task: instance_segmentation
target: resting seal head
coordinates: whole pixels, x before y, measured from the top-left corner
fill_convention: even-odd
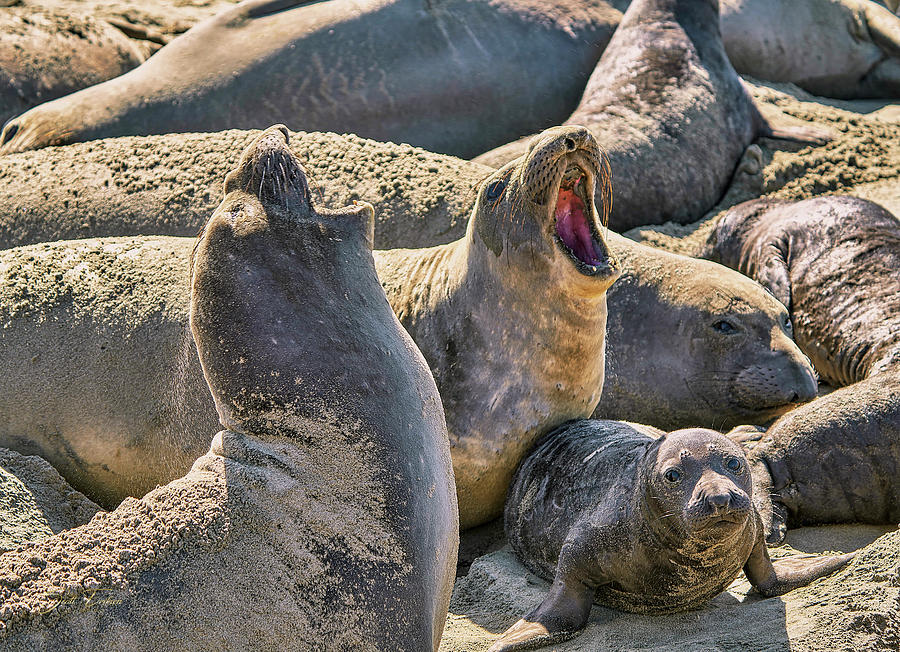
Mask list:
[[[696,608],[724,590],[743,569],[752,585],[766,595],[778,595],[846,564],[851,555],[802,562],[788,570],[775,568],[767,555],[760,519],[751,501],[752,481],[747,460],[739,446],[717,431],[690,429],[666,433],[622,421],[574,421],[549,434],[521,466],[512,485],[504,521],[511,545],[527,567],[553,582],[545,601],[512,627],[490,649],[496,652],[535,647],[573,637],[586,625],[593,602],[636,613],[668,613]]]
[[[623,262],[623,275],[608,293],[611,308],[607,338],[607,378],[594,417],[646,423],[666,430],[695,426],[722,428],[749,423],[766,424],[801,403],[815,399],[818,387],[813,367],[793,339],[793,330],[787,309],[759,284],[722,265],[661,251],[609,233],[608,241]]]

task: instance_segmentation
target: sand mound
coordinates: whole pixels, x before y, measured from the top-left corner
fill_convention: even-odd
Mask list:
[[[639,649],[644,650],[790,650],[794,652],[830,650],[897,650],[900,589],[900,531],[894,530],[878,537],[885,529],[868,526],[836,526],[824,528],[806,528],[790,532],[788,545],[772,550],[773,556],[853,550],[864,545],[857,558],[844,570],[780,597],[767,599],[752,590],[743,576],[701,610],[666,616],[641,616],[595,606],[586,631],[579,637],[552,648],[559,651]],[[441,649],[445,652],[471,652],[485,650],[508,627],[541,601],[550,585],[523,567],[508,546],[476,560],[467,576],[457,579]]]
[[[44,460],[36,456],[24,456],[0,447],[0,552],[10,550],[27,541],[36,541],[67,529],[73,528],[88,522],[101,508],[75,490]]]

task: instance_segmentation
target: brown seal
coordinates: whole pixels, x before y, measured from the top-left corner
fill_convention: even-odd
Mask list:
[[[821,378],[839,389],[782,418],[774,424],[754,455],[766,464],[758,467],[760,483],[770,486],[775,509],[768,534],[771,540],[781,540],[787,525],[853,521],[892,522],[900,517],[900,492],[894,479],[900,467],[900,383],[897,379],[900,358],[900,221],[878,204],[857,198],[825,196],[794,203],[768,199],[746,202],[730,210],[717,223],[707,243],[704,255],[741,271],[758,280],[789,308],[797,343],[811,359]]]
[[[638,0],[632,2],[590,79],[578,106],[565,122],[589,128],[610,159],[614,180],[610,227],[620,232],[640,225],[695,221],[722,197],[746,148],[759,136],[782,137],[820,143],[825,135],[808,128],[773,128],[764,119],[726,56],[719,30],[719,0]],[[478,156],[474,161],[497,167],[520,155],[528,145],[525,138]]]
[[[172,41],[135,70],[107,82],[39,106],[7,123],[0,136],[0,151],[5,153],[114,136],[264,127],[275,122],[301,125],[305,129],[357,134],[379,140],[410,143],[432,150],[470,157],[513,138],[562,121],[574,105],[622,14],[604,2],[581,3],[570,0],[431,1],[413,0],[335,0],[323,3],[304,0],[247,0],[199,24]]]
[[[752,479],[741,447],[714,430],[690,429],[666,433],[623,422],[582,420],[567,424],[545,437],[517,471],[506,506],[505,525],[510,544],[528,569],[553,582],[545,601],[511,627],[490,649],[497,652],[532,648],[574,637],[584,628],[593,602],[636,613],[668,613],[696,608],[725,589],[742,570],[756,590],[770,597],[802,586],[845,565],[855,554],[771,562],[764,539],[762,524],[750,498]]]
[[[0,124],[30,108],[120,75],[140,65],[145,58],[121,32],[103,21],[87,16],[71,15],[60,11],[29,7],[5,7],[0,14],[0,78],[4,79],[0,91]]]
[[[262,648],[436,650],[445,620],[454,574],[457,540],[455,499],[447,436],[437,391],[424,360],[393,315],[376,278],[370,250],[374,214],[367,204],[329,212],[314,209],[303,170],[286,148],[287,129],[278,126],[267,131],[247,149],[238,168],[226,178],[226,197],[199,237],[192,265],[190,322],[205,376],[225,426],[187,475],[78,528],[2,556],[0,645],[9,650],[77,648],[206,649],[242,650]]]

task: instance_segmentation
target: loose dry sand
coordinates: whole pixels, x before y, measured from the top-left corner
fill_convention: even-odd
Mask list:
[[[101,508],[72,488],[48,462],[37,456],[26,456],[0,447],[0,553],[13,549],[25,541],[37,541],[56,533],[87,523]]]

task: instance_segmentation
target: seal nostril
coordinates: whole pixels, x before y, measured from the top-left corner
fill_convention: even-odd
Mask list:
[[[564,142],[566,147],[568,151],[573,151],[577,148],[576,147],[575,141],[571,138],[566,138]]]
[[[0,146],[5,145],[14,138],[19,129],[18,124],[13,122],[8,122],[4,127],[0,136]]]

